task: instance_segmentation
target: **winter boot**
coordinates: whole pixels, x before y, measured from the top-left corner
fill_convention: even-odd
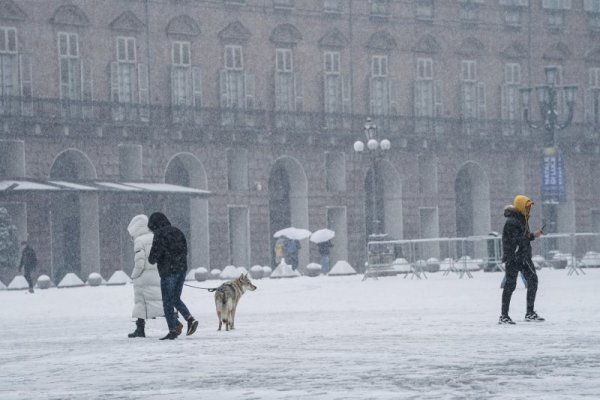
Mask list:
[[[507,315],[501,315],[499,319],[498,324],[515,324],[515,322]]]
[[[189,336],[193,334],[196,330],[198,325],[198,321],[196,320],[191,316],[190,316],[187,321],[187,324],[188,326],[186,335]]]
[[[128,335],[129,338],[141,337],[145,337],[145,330],[144,332],[145,324],[145,320],[140,318],[138,318],[136,322],[136,330]]]
[[[541,322],[545,321],[545,318],[543,318],[537,315],[538,314],[534,311],[530,311],[532,312],[527,312],[525,316],[525,321],[530,322]]]
[[[169,333],[165,336],[159,339],[160,340],[172,340],[176,339],[178,335],[177,335],[176,331],[169,331]]]

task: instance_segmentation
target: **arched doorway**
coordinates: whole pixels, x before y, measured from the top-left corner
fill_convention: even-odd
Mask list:
[[[295,159],[287,155],[276,160],[271,170],[269,178],[269,203],[270,241],[270,253],[273,266],[275,262],[274,247],[276,242],[272,235],[279,230],[291,226],[308,229],[308,208],[307,179],[304,171],[300,163]],[[303,241],[299,256],[299,267],[302,268],[308,264],[308,241]]]
[[[379,160],[375,165],[375,175],[373,165],[367,172],[365,179],[365,208],[367,241],[373,233],[383,233],[387,234],[387,238],[396,239],[403,239],[402,196],[402,185],[399,173],[392,163],[387,160]]]
[[[487,176],[481,166],[475,162],[469,161],[459,169],[455,182],[456,208],[456,236],[463,237],[478,235],[488,235],[490,231],[491,227],[489,183]],[[476,249],[467,246],[464,252],[469,255],[481,256],[482,249]],[[458,253],[464,256],[462,248],[460,248]]]
[[[70,193],[59,193],[53,196],[51,203],[52,274],[54,280],[57,285],[67,272],[75,272],[84,282],[91,272],[100,272],[99,236],[98,195],[94,192],[74,191]],[[88,156],[76,149],[68,149],[59,154],[54,161],[51,167],[49,176],[50,180],[57,181],[79,182],[96,179],[96,171]]]
[[[173,196],[166,204],[166,214],[173,225],[181,229],[188,241],[188,260],[190,268],[203,267],[210,269],[208,215],[208,200],[178,196]],[[207,191],[207,176],[201,161],[194,155],[190,153],[181,153],[176,155],[169,161],[165,173],[165,183],[173,184]]]

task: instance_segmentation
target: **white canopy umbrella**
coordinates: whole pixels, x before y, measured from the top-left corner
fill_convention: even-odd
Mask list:
[[[316,243],[320,243],[328,241],[335,237],[335,232],[329,229],[319,229],[311,234],[310,239],[311,242]]]
[[[289,227],[278,231],[273,235],[274,238],[285,237],[289,239],[296,240],[302,240],[307,238],[312,234],[309,230],[301,228]]]

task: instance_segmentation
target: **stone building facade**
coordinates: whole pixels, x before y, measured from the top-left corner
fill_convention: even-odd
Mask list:
[[[336,231],[333,260],[345,259],[361,271],[367,237],[377,229],[397,239],[479,235],[502,228],[502,208],[519,192],[541,200],[544,132],[524,123],[519,88],[543,84],[546,66],[558,66],[557,85],[578,85],[573,122],[555,134],[564,164],[566,198],[556,206],[556,232],[600,231],[600,45],[600,0],[413,0],[92,0],[1,0],[0,9],[0,205],[8,209],[22,239],[28,238],[37,249],[42,271],[57,278],[72,270],[84,277],[96,270],[106,277],[117,269],[131,270],[131,244],[125,229],[133,214],[162,210],[185,231],[191,244],[190,266],[220,268],[230,264],[247,266],[272,264],[273,232],[290,225],[311,230],[328,227]],[[353,151],[353,142],[363,139],[367,116],[376,123],[378,136],[391,141],[391,149],[377,159]],[[301,252],[301,266],[316,259],[316,249],[305,240]],[[568,108],[563,94],[558,99],[559,121],[565,121]],[[527,111],[533,121],[541,120],[535,100]]]

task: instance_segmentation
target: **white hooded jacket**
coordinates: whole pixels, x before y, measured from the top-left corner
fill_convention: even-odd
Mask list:
[[[129,224],[127,229],[134,242],[134,266],[131,277],[133,281],[134,289],[134,305],[132,317],[136,318],[147,319],[164,315],[162,301],[160,283],[160,279],[156,265],[148,263],[148,258],[152,246],[153,238],[153,233],[147,228],[148,216],[141,214],[134,217]]]

